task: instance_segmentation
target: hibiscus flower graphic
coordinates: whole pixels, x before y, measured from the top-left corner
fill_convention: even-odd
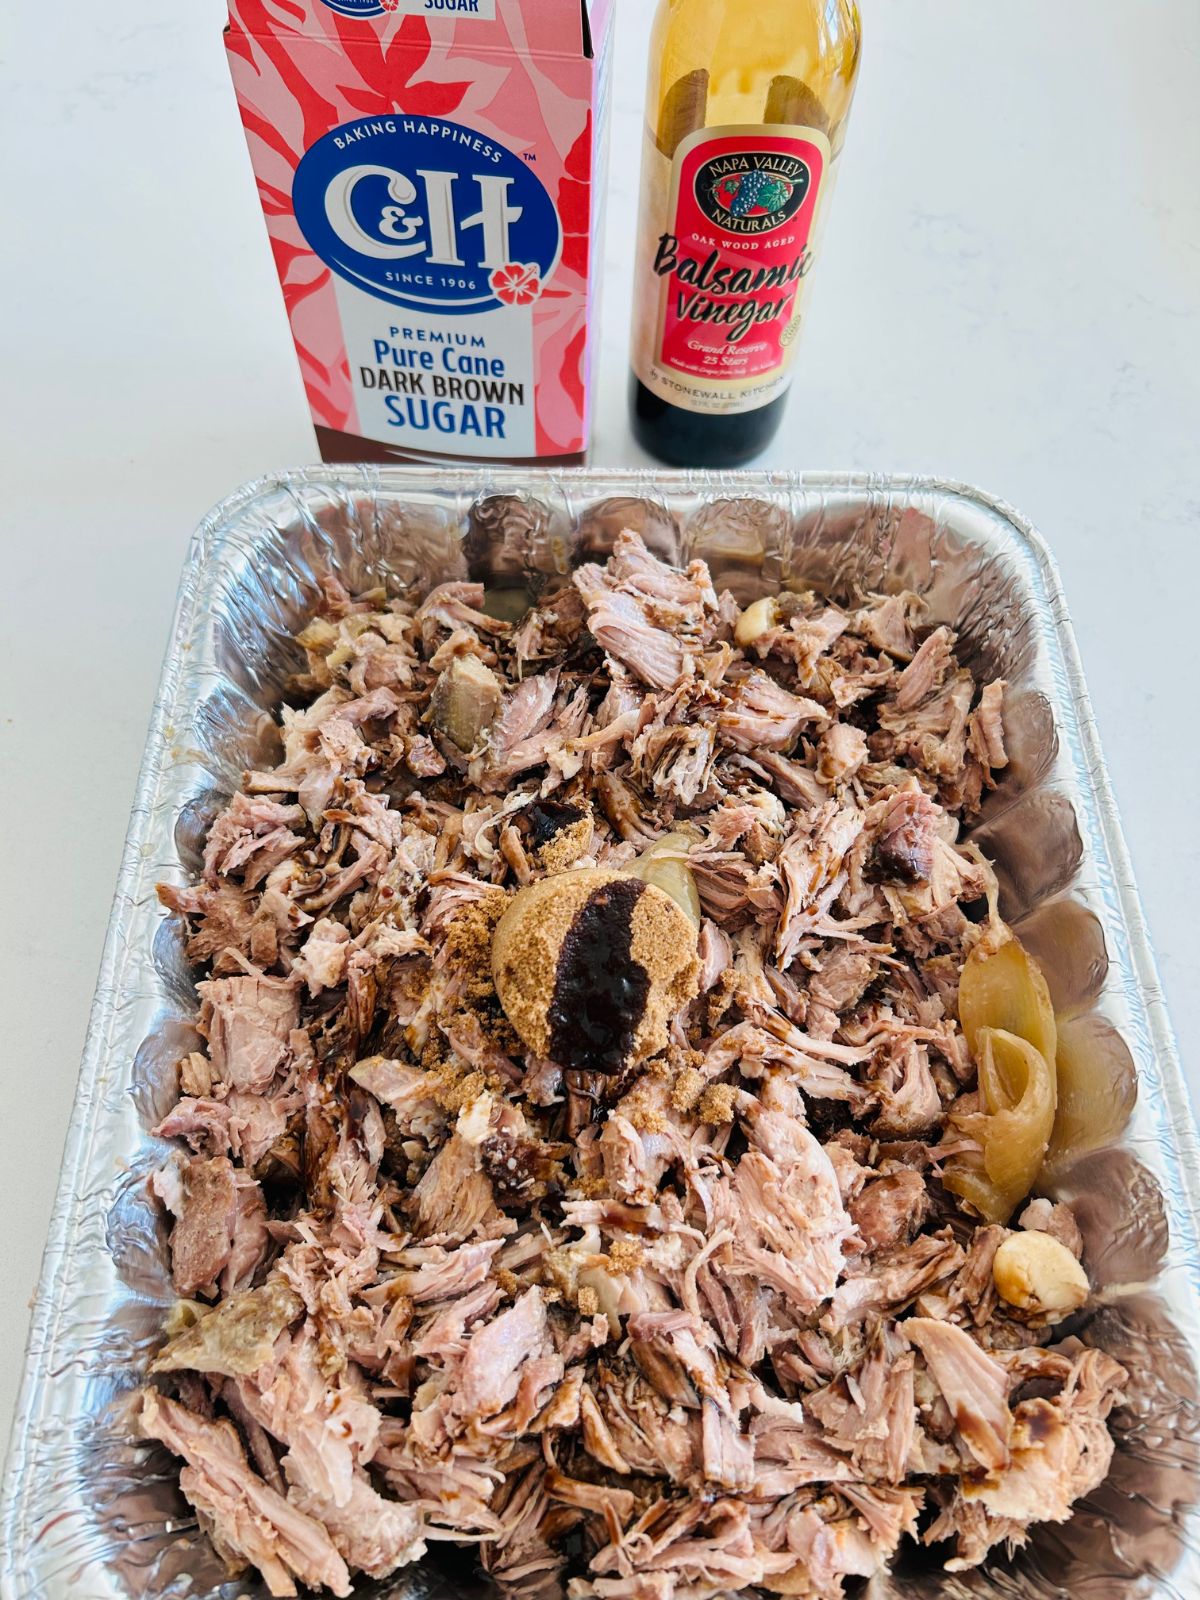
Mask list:
[[[489,279],[489,284],[497,298],[506,305],[526,306],[535,302],[541,294],[541,284],[538,267],[534,264],[510,263],[493,271]]]

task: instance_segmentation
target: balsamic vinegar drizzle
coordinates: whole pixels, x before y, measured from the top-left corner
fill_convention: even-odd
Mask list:
[[[585,812],[577,805],[549,800],[541,800],[533,803],[527,807],[525,813],[530,825],[529,843],[532,849],[537,850],[549,842],[560,832],[583,818]]]
[[[650,986],[649,973],[632,957],[633,911],[647,886],[639,880],[623,878],[596,890],[582,907],[563,940],[549,1014],[552,1058],[566,1068],[611,1074],[620,1071],[631,1054],[637,1028],[644,1014]]]

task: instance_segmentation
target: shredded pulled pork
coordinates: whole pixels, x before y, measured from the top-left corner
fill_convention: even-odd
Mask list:
[[[303,1586],[348,1595],[356,1571],[383,1579],[441,1540],[471,1546],[497,1586],[521,1600],[708,1600],[743,1589],[831,1599],[886,1567],[905,1538],[945,1541],[948,1567],[973,1565],[1041,1520],[1062,1521],[1106,1473],[1113,1448],[1106,1421],[1126,1375],[1112,1360],[1004,1303],[991,1264],[1009,1228],[979,1225],[938,1181],[949,1115],[975,1103],[975,1066],[954,1013],[958,974],[995,897],[991,868],[959,835],[1005,762],[1002,682],[979,685],[959,663],[953,631],[923,626],[916,596],[860,596],[846,609],[811,594],[781,594],[756,635],[699,561],[677,573],[626,532],[606,565],[587,564],[514,627],[487,614],[479,585],[446,583],[420,603],[351,597],[334,582],[299,640],[309,659],[281,715],[282,763],[252,774],[211,828],[200,881],[160,893],[187,921],[205,1047],[180,1062],[180,1099],[158,1130],[179,1144],[151,1182],[171,1220],[171,1263],[181,1301],[143,1401],[143,1431],[182,1458],[181,1486],[218,1553],[285,1596]],[[700,993],[674,1018],[666,1051],[607,1076],[530,1054],[499,1003],[492,978],[492,935],[515,889],[575,867],[620,870],[669,833],[673,872],[700,908]],[[1035,1201],[1017,1224],[1080,1241],[1068,1208]]]

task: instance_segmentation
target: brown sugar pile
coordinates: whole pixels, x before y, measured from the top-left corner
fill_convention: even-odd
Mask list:
[[[550,876],[518,892],[496,926],[492,950],[492,975],[505,1013],[528,1048],[567,1067],[611,1073],[666,1049],[669,1022],[696,993],[699,978],[695,927],[671,896],[625,872],[587,869]]]

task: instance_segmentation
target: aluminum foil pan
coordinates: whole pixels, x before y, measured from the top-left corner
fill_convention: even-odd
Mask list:
[[[0,1511],[0,1593],[8,1600],[123,1600],[260,1594],[254,1582],[228,1582],[174,1485],[175,1464],[129,1436],[129,1406],[170,1299],[163,1225],[147,1198],[145,1176],[166,1152],[148,1133],[173,1102],[176,1058],[193,1044],[194,993],[177,922],[162,915],[153,886],[194,872],[206,823],[247,768],[272,764],[276,741],[270,712],[299,657],[289,638],[314,604],[321,574],[334,571],[353,589],[380,581],[399,591],[469,574],[497,587],[532,588],[632,525],[668,560],[708,559],[717,582],[743,597],[782,586],[914,588],[965,638],[970,665],[1006,679],[1011,766],[976,832],[1001,874],[1004,913],[1045,963],[1057,1006],[1089,1031],[1092,1047],[1139,1081],[1136,1115],[1119,1145],[1081,1157],[1056,1185],[1079,1215],[1100,1307],[1083,1336],[1115,1354],[1132,1373],[1127,1405],[1114,1416],[1118,1447],[1111,1478],[1066,1527],[1039,1531],[1025,1552],[968,1575],[943,1576],[924,1558],[869,1587],[870,1600],[1038,1600],[1200,1596],[1200,1402],[1193,1353],[1200,1345],[1200,1151],[1054,565],[1041,542],[1019,515],[970,489],[926,480],[745,474],[716,478],[597,473],[537,474],[313,469],[257,481],[218,507],[196,532],[187,561],[112,914],[38,1296]],[[419,1600],[476,1586],[468,1572],[429,1567],[359,1591],[388,1600]]]

